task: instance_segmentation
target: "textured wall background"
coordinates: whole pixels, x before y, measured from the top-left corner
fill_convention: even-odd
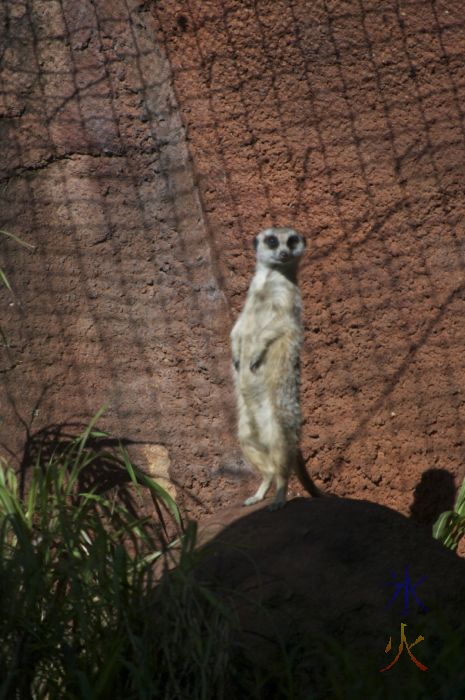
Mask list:
[[[0,302],[10,347],[2,349],[2,445],[20,460],[25,440],[49,424],[87,419],[105,401],[110,403],[105,427],[139,442],[140,460],[161,454],[193,513],[238,500],[247,488],[228,476],[240,464],[233,433],[233,405],[228,363],[228,331],[241,305],[254,264],[249,242],[256,230],[273,223],[294,225],[307,235],[308,249],[301,276],[305,306],[306,339],[303,357],[304,452],[318,481],[337,494],[370,498],[408,513],[412,506],[419,521],[451,498],[452,480],[462,481],[465,450],[465,271],[463,218],[465,194],[465,24],[462,1],[330,0],[105,2],[32,1],[3,3],[0,133],[3,154],[0,226],[37,245],[35,254],[2,241],[3,263],[14,287],[15,299],[2,290]]]
[[[155,470],[179,469],[185,482],[206,481],[214,465],[233,445],[230,408],[225,403],[229,358],[218,338],[229,324],[226,300],[217,279],[185,143],[185,134],[173,92],[170,68],[150,17],[139,2],[20,2],[3,3],[1,136],[2,146],[2,186],[1,227],[37,246],[34,254],[9,241],[2,241],[3,262],[16,296],[1,291],[2,324],[10,346],[2,349],[2,451],[21,461],[26,441],[41,441],[44,429],[55,431],[58,425],[87,421],[103,404],[110,404],[103,425],[116,436],[136,441],[136,459]]]

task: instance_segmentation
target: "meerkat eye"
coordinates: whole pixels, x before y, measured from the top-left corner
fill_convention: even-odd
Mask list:
[[[275,249],[279,247],[279,241],[276,235],[270,235],[265,237],[265,242],[268,247],[272,249]]]
[[[299,243],[300,240],[298,236],[296,235],[292,235],[288,238],[287,242],[287,246],[291,249],[294,249]]]

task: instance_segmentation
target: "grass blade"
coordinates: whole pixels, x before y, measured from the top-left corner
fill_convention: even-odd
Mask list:
[[[13,240],[17,243],[29,249],[30,250],[35,250],[35,246],[31,244],[24,241],[20,238],[14,234],[5,230],[0,229],[0,234],[12,239]]]
[[[7,287],[7,288],[11,293],[12,289],[11,286],[7,277],[4,271],[0,268],[0,282],[4,284],[3,285]]]

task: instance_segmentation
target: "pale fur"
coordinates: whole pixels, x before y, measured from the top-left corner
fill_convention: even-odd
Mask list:
[[[238,413],[238,438],[245,457],[261,474],[262,482],[256,493],[245,501],[245,505],[250,505],[263,499],[274,480],[276,488],[276,495],[271,509],[285,505],[289,475],[293,468],[299,474],[298,458],[301,419],[299,396],[299,356],[302,339],[301,314],[301,296],[296,277],[298,263],[305,246],[304,239],[291,228],[272,228],[261,232],[256,238],[257,261],[255,273],[250,285],[244,307],[231,332],[232,357]],[[291,235],[299,238],[291,249],[287,244]],[[278,240],[279,246],[271,250],[266,241],[277,243],[270,236]],[[288,252],[289,260],[280,259]]]

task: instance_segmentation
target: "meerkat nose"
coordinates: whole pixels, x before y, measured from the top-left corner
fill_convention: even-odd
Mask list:
[[[284,250],[281,250],[279,253],[279,257],[282,261],[286,261],[288,260],[290,256],[288,252]]]

